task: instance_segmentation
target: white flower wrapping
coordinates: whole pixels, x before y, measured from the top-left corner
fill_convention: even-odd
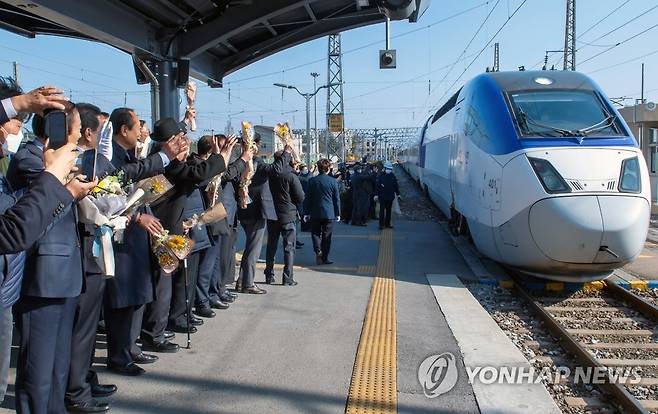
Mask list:
[[[112,243],[112,237],[117,242],[122,242],[123,231],[126,227],[128,218],[121,215],[132,207],[144,194],[143,189],[137,189],[129,196],[124,195],[108,194],[96,197],[88,196],[78,202],[79,221],[85,224],[93,226],[95,232],[92,250],[93,255],[105,278],[111,278],[115,276],[115,270],[114,253]]]

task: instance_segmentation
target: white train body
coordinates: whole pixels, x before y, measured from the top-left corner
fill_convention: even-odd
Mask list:
[[[642,250],[648,229],[651,203],[648,171],[641,152],[627,126],[607,98],[589,78],[574,72],[542,72],[487,73],[474,78],[431,118],[422,129],[417,146],[406,150],[402,159],[405,167],[419,182],[434,202],[454,223],[465,222],[475,245],[482,254],[505,265],[535,276],[564,281],[580,281],[602,278],[636,258]]]

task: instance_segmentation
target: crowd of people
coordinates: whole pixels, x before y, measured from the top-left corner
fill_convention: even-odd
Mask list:
[[[372,181],[375,171],[364,171],[359,165],[337,177],[328,159],[319,160],[312,170],[296,162],[292,146],[275,153],[271,162],[258,155],[260,138],[256,133],[252,144],[235,136],[205,135],[197,141],[194,153],[186,131],[190,120],[159,119],[151,131],[130,107],[117,108],[107,113],[91,103],[72,103],[55,87],[42,87],[25,94],[11,78],[0,78],[0,139],[6,156],[7,144],[19,139],[22,126],[29,121],[35,139],[23,143],[11,157],[5,175],[0,177],[0,354],[0,403],[6,393],[13,328],[17,331],[18,355],[15,383],[15,404],[17,413],[105,412],[111,407],[101,399],[117,392],[117,386],[103,383],[92,367],[98,330],[107,335],[107,369],[124,376],[144,375],[143,365],[158,362],[157,354],[178,352],[176,335],[197,333],[206,318],[216,317],[216,310],[227,310],[240,294],[266,294],[266,290],[256,284],[256,265],[267,232],[265,284],[277,283],[274,264],[278,243],[282,239],[284,264],[280,282],[285,286],[298,285],[293,273],[295,250],[304,246],[297,238],[300,225],[310,230],[317,265],[330,264],[332,226],[341,219],[341,193],[350,186],[353,195],[352,224],[364,225],[373,197],[380,198],[380,227],[390,227],[391,202],[399,193],[390,163],[384,164],[384,172]],[[144,204],[126,214],[122,238],[112,238],[115,271],[111,278],[99,267],[97,245],[103,228],[80,221],[78,208],[82,200],[98,188],[99,180],[112,175],[132,183],[162,174],[173,187],[163,198],[152,204]],[[172,273],[164,270],[153,253],[153,240],[165,234],[185,235],[195,242],[185,261]],[[66,142],[60,149],[50,148],[48,110],[65,112]],[[204,225],[189,225],[189,220],[220,202],[226,212],[220,220]],[[244,232],[245,244],[236,279],[236,253],[239,229]],[[247,205],[240,202],[239,188],[249,176]]]

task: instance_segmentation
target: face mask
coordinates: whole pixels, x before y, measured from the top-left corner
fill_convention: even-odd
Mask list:
[[[386,174],[388,174],[392,173],[392,170],[386,169],[384,170]]]
[[[308,169],[305,168],[301,170],[301,174],[305,175],[308,174],[309,170],[308,172]]]
[[[12,154],[16,153],[23,139],[23,131],[22,129],[16,134],[11,134],[7,135],[6,141],[3,145],[3,151],[7,151]],[[4,153],[7,154],[7,152]]]

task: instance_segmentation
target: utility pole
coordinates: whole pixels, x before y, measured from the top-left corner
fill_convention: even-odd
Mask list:
[[[314,96],[314,136],[313,140],[316,153],[319,152],[319,141],[317,131],[317,96],[318,95]],[[317,78],[320,74],[316,72],[313,72],[310,74],[313,78],[313,89],[315,90],[317,87]]]
[[[17,84],[19,83],[18,76],[18,64],[15,60],[13,63],[13,74],[14,80]]]
[[[492,72],[498,72],[500,71],[499,58],[499,44],[497,41],[494,45],[494,61],[493,65]]]
[[[564,46],[564,70],[567,70],[576,71],[576,0],[567,0]]]

